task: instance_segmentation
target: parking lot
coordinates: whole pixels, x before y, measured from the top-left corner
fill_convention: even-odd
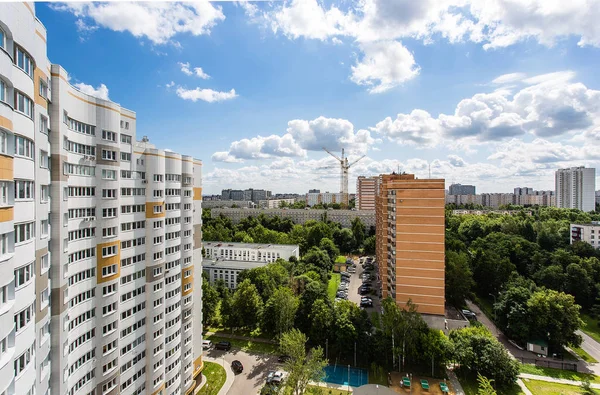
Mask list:
[[[360,295],[359,289],[363,283],[362,276],[366,272],[362,264],[359,263],[359,259],[354,259],[354,267],[356,268],[356,272],[351,274],[348,286],[348,300],[360,306],[361,302],[361,297],[364,295]],[[371,292],[364,296],[368,297],[372,299],[373,303],[373,307],[364,307],[369,313],[373,311],[381,311],[380,299],[378,296],[379,291],[376,278],[377,274],[376,266],[374,269],[369,271],[375,279],[366,282],[371,284],[374,292]]]

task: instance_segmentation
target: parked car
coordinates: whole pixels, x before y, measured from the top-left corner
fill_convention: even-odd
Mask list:
[[[372,300],[361,300],[360,306],[363,307],[373,307],[373,303]]]
[[[359,288],[359,294],[361,295],[365,295],[369,293],[370,293],[371,290],[370,289],[362,288],[363,287]]]
[[[348,272],[351,273],[356,273],[356,269],[354,267],[350,267],[349,269],[348,267]]]
[[[464,309],[466,310],[462,310],[463,315],[468,319],[472,319],[476,320],[476,314],[474,312]]]
[[[213,345],[211,341],[209,340],[203,340],[202,345],[203,349],[206,350],[211,349]]]
[[[243,367],[242,363],[238,360],[234,360],[231,364],[231,367],[235,374],[240,373],[243,371]]]
[[[273,375],[268,383],[276,384],[280,384],[285,378],[285,372],[283,371],[276,371]]]
[[[221,341],[217,343],[216,342],[215,349],[219,350],[223,350],[228,351],[231,349],[231,343],[227,341]]]

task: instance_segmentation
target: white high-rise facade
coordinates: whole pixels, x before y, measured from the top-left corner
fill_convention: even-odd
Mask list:
[[[555,184],[556,206],[560,208],[574,208],[587,212],[595,210],[595,168],[573,167],[572,168],[560,169],[555,172]]]
[[[71,86],[66,70],[46,59],[46,30],[36,17],[33,3],[1,3],[0,8],[0,394],[23,394],[98,395],[121,394],[183,395],[192,393],[202,367],[201,326],[201,162],[191,157],[155,148],[147,139],[136,140],[136,114],[115,103],[88,95]]]

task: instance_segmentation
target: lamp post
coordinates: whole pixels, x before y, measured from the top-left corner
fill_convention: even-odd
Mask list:
[[[412,373],[409,374],[410,388],[410,394],[412,395]]]
[[[350,392],[350,365],[348,365],[348,392]]]

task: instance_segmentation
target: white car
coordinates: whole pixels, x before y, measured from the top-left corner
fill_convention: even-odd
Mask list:
[[[202,345],[203,349],[206,350],[211,349],[213,345],[211,341],[209,340],[203,340]]]
[[[275,371],[271,377],[271,374],[269,374],[269,376],[267,380],[268,383],[279,384],[285,379],[286,373],[283,371]]]

